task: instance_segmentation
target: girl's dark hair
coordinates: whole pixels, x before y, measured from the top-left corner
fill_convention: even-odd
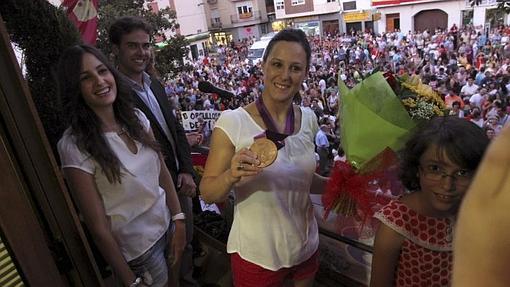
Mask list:
[[[280,41],[296,42],[302,46],[306,54],[307,66],[307,70],[309,66],[311,59],[311,48],[305,33],[299,29],[287,28],[277,33],[277,34],[270,40],[262,58],[264,62],[266,61],[275,44]]]
[[[474,171],[478,166],[489,143],[489,140],[484,131],[474,123],[454,116],[446,116],[442,117],[435,117],[421,124],[414,135],[407,143],[401,155],[401,163],[400,178],[404,186],[411,191],[419,190],[420,186],[418,172],[421,158],[424,152],[432,145],[437,145],[439,155],[447,154],[449,159],[463,168]]]
[[[88,45],[76,45],[66,49],[60,58],[58,68],[58,83],[59,93],[64,103],[68,122],[70,126],[71,135],[75,137],[77,148],[87,154],[97,162],[110,183],[121,182],[121,163],[106,141],[101,128],[102,122],[92,109],[84,101],[81,91],[80,77],[83,55],[88,53],[94,56],[107,67],[113,75],[116,82],[117,96],[113,104],[115,118],[120,125],[126,129],[131,138],[159,152],[159,146],[144,129],[136,113],[131,101],[133,91],[128,84],[124,76],[117,71],[108,61],[106,57],[97,49]]]

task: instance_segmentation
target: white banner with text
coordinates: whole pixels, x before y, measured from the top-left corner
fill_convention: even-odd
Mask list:
[[[214,127],[215,122],[219,117],[222,111],[199,110],[194,110],[192,111],[180,111],[180,117],[182,125],[185,131],[196,131],[199,125],[198,118],[203,118],[205,124],[207,124],[211,131]]]

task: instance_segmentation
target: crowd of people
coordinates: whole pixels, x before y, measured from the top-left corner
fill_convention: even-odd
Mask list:
[[[445,101],[449,114],[471,120],[484,129],[491,139],[498,134],[508,119],[508,96],[510,85],[510,27],[500,26],[489,31],[479,27],[468,26],[459,28],[454,24],[450,29],[446,30],[406,32],[396,31],[377,34],[366,32],[339,35],[315,36],[308,36],[312,49],[312,55],[308,77],[304,80],[298,101],[302,106],[311,108],[320,119],[329,117],[329,134],[334,135],[335,121],[341,96],[338,92],[337,82],[338,77],[351,87],[376,70],[398,74],[419,75],[423,83],[431,86]],[[210,109],[219,110],[232,109],[252,103],[261,93],[264,87],[260,64],[254,65],[247,57],[248,50],[254,39],[246,39],[239,41],[234,41],[230,45],[217,47],[212,53],[190,62],[192,69],[183,72],[178,76],[166,83],[167,93],[178,110],[191,110]],[[214,94],[203,94],[198,89],[198,82],[206,80],[218,87],[232,92],[236,97],[228,99],[219,97]]]

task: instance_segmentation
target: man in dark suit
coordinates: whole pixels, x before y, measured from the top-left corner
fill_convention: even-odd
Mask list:
[[[191,197],[195,197],[196,185],[192,177],[193,171],[189,145],[184,130],[174,115],[163,86],[158,80],[149,76],[145,71],[150,61],[151,53],[151,41],[152,29],[143,19],[136,17],[121,17],[112,24],[109,30],[109,36],[113,51],[116,57],[119,70],[127,77],[134,92],[134,101],[137,108],[144,112],[150,122],[155,137],[161,145],[162,151],[165,157],[165,162],[170,172],[177,190],[182,210],[185,214],[186,226],[186,238],[187,244],[180,261],[176,266],[174,272],[174,277],[178,277],[181,287],[198,285],[192,278],[192,271],[193,267],[191,242],[193,233],[192,208]],[[174,286],[177,282],[170,282],[168,286]]]

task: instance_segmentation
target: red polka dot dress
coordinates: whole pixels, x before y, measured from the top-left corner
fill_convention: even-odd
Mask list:
[[[437,287],[450,286],[453,254],[452,253],[452,226],[453,220],[448,218],[437,218],[424,216],[411,209],[399,200],[393,200],[374,215],[378,219],[384,224],[398,233],[405,237],[402,247],[395,275],[395,286],[418,287]]]

